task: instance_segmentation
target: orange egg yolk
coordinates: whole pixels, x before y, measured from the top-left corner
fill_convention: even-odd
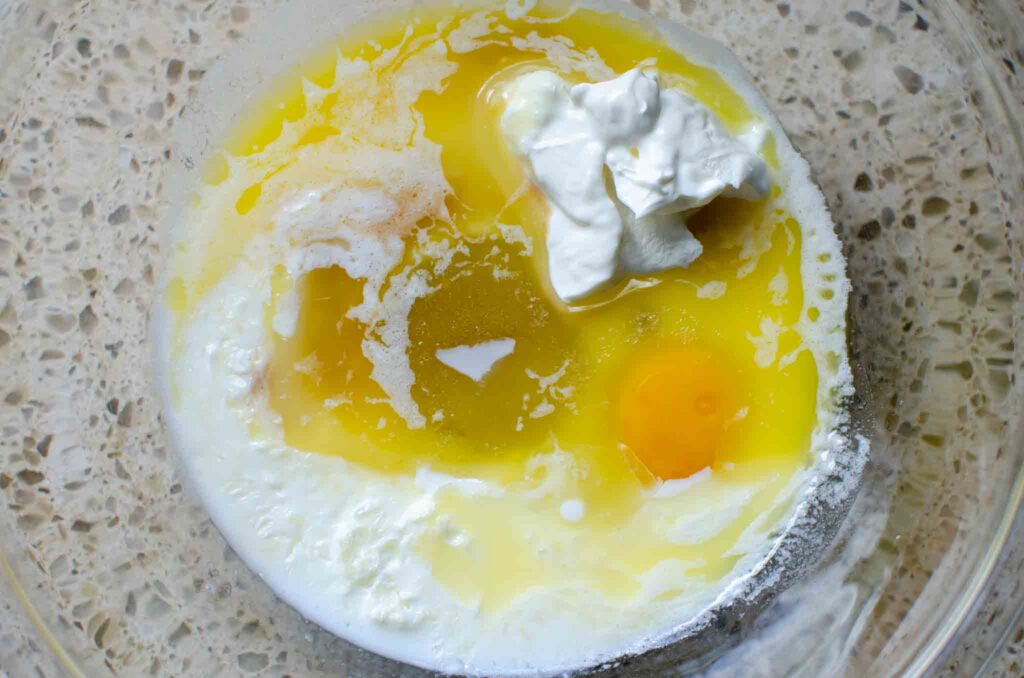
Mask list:
[[[619,421],[621,441],[652,474],[663,480],[685,478],[713,465],[722,447],[727,428],[737,415],[737,401],[734,385],[736,378],[725,365],[722,357],[700,346],[692,344],[660,351],[646,356],[630,368],[619,396]]]

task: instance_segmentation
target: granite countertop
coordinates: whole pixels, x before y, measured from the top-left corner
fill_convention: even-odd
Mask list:
[[[163,432],[149,377],[148,310],[156,291],[164,168],[175,159],[168,133],[216,58],[279,0],[19,1],[0,7],[0,307],[0,424],[3,428],[0,486],[0,675],[394,675],[397,667],[331,636],[292,611],[237,559],[186,486]],[[1022,459],[1017,419],[1022,411],[1017,349],[1024,180],[1014,112],[1022,111],[1022,7],[869,0],[854,4],[759,1],[757,13],[742,1],[636,0],[636,4],[724,39],[746,63],[818,176],[844,240],[853,278],[854,359],[865,362],[865,391],[879,427],[871,484],[863,500],[889,507],[884,526],[847,584],[857,595],[839,657],[847,674],[876,674],[881,665],[905,666],[901,653],[935,621],[954,614],[952,593],[969,590],[1010,496]],[[993,585],[983,593],[966,630],[941,659],[944,675],[1024,676],[1024,536],[1019,515]]]

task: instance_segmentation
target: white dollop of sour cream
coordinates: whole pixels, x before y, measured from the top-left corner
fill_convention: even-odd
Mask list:
[[[557,295],[571,303],[629,274],[646,274],[690,265],[702,252],[702,246],[686,227],[686,216],[719,196],[757,200],[765,197],[771,186],[768,167],[757,152],[765,136],[765,127],[756,124],[740,136],[732,136],[709,109],[685,94],[661,87],[656,74],[633,69],[609,81],[571,86],[554,72],[539,70],[520,76],[510,86],[501,123],[504,133],[531,168],[531,174],[550,204],[547,240],[550,280]]]

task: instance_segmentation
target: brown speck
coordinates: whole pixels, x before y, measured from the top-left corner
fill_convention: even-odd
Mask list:
[[[974,373],[973,364],[969,361],[966,360],[961,362],[948,364],[942,364],[936,365],[936,370],[946,372],[954,372],[960,375],[965,380],[970,380]]]
[[[922,90],[924,83],[922,77],[914,71],[902,65],[898,65],[893,69],[896,76],[906,91],[911,94],[916,94]]]
[[[784,18],[789,16],[790,12],[790,5],[786,3],[781,3],[777,6],[777,10],[780,16]]]
[[[88,305],[80,312],[78,321],[81,331],[87,334],[91,334],[98,324],[98,318],[90,305]]]
[[[71,526],[71,530],[75,532],[87,533],[93,528],[94,523],[80,519],[76,519]]]
[[[76,318],[69,314],[61,314],[50,314],[46,316],[46,323],[50,328],[59,332],[66,332],[72,329],[76,323]]]
[[[93,638],[96,647],[103,648],[104,644],[104,636],[110,624],[110,619],[106,618],[100,625],[94,635]]]
[[[0,490],[3,490],[10,486],[12,479],[10,476],[4,473],[0,473]]]
[[[872,220],[859,227],[857,234],[857,237],[862,240],[869,241],[875,239],[881,232],[881,226],[879,220]]]
[[[88,58],[92,56],[91,47],[91,41],[86,38],[82,38],[77,41],[76,46],[78,53],[83,57]]]
[[[867,192],[873,190],[873,181],[867,173],[862,172],[856,177],[853,187],[856,192]]]
[[[892,226],[895,222],[895,213],[892,208],[888,207],[883,207],[881,215],[881,222],[884,227],[888,227]]]
[[[31,301],[43,297],[45,293],[42,280],[40,276],[34,276],[24,285],[24,289],[27,299]]]
[[[45,519],[42,515],[35,513],[29,513],[18,516],[16,523],[19,529],[29,531],[33,530],[43,523]]]
[[[114,289],[114,293],[119,296],[130,296],[134,293],[135,285],[131,279],[125,278],[120,281]]]
[[[145,37],[141,37],[135,43],[140,52],[144,54],[151,55],[155,53],[155,50],[153,46]]]
[[[260,630],[260,625],[259,621],[253,620],[254,621],[247,622],[242,628],[240,632],[243,635],[250,635],[255,633]]]
[[[927,31],[929,28],[929,23],[919,14],[917,13],[915,23],[913,27],[916,30]]]
[[[1003,243],[1002,239],[989,234],[980,233],[975,236],[975,241],[984,251],[989,252],[995,251]]]
[[[44,474],[31,469],[24,469],[16,474],[19,480],[25,484],[31,486],[38,484],[45,478]]]
[[[133,405],[130,401],[123,408],[118,416],[117,422],[119,426],[126,427],[130,427],[132,423]]]
[[[923,216],[937,216],[946,213],[951,204],[946,199],[937,196],[933,196],[926,199],[922,205],[921,212]]]
[[[166,77],[169,82],[176,83],[180,78],[184,69],[184,63],[178,59],[173,59],[168,62],[166,69]]]
[[[979,297],[980,285],[978,281],[973,279],[967,281],[964,285],[959,295],[960,302],[967,306],[972,307],[976,305]]]
[[[872,20],[867,16],[861,12],[857,11],[850,11],[845,14],[845,20],[859,27],[866,27],[872,25]]]
[[[81,127],[97,129],[104,129],[108,126],[91,116],[79,116],[75,118],[75,122]]]
[[[117,358],[121,349],[123,345],[123,340],[119,340],[110,344],[105,344],[104,347],[110,354],[112,358]]]
[[[119,402],[117,398],[112,398],[106,403],[106,407],[107,411],[111,414],[117,414],[119,406]]]
[[[841,65],[848,71],[853,71],[860,67],[863,62],[863,58],[860,51],[855,50],[844,56],[840,60]]]
[[[119,225],[127,222],[131,215],[130,208],[126,205],[121,205],[108,215],[107,220],[110,225]]]

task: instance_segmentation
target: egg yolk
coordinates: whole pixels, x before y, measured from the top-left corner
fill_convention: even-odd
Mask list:
[[[622,442],[652,474],[663,480],[685,478],[713,465],[721,449],[727,428],[736,417],[736,397],[732,383],[736,377],[725,367],[722,357],[698,345],[687,345],[646,355],[629,370],[619,393],[618,417]]]

